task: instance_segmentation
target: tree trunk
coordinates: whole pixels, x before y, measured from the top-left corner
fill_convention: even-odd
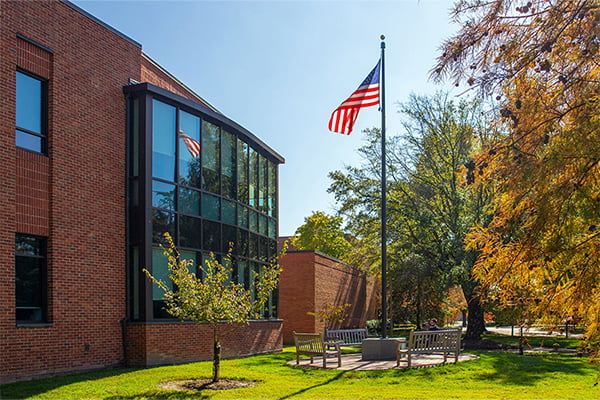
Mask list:
[[[468,318],[467,331],[464,339],[475,340],[480,340],[482,334],[486,331],[485,327],[484,316],[484,312],[477,294],[475,294],[475,289],[470,293],[465,293],[468,305]]]
[[[218,382],[220,378],[220,368],[221,352],[221,348],[220,339],[216,331],[216,326],[214,329],[214,337],[213,360],[213,371],[212,382]]]

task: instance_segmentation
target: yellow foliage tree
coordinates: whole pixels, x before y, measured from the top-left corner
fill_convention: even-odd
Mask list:
[[[479,184],[490,185],[496,194],[490,224],[477,227],[467,239],[469,247],[481,252],[473,272],[497,300],[514,301],[518,295],[520,304],[526,304],[530,314],[556,320],[579,315],[587,325],[588,340],[598,343],[600,337],[600,39],[600,0],[580,0],[558,1],[467,0],[457,2],[453,17],[463,26],[456,35],[445,42],[432,74],[435,79],[451,79],[458,85],[465,84],[496,101],[497,122],[500,133],[472,167]]]

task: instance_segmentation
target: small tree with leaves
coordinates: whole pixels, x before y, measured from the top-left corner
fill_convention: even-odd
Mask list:
[[[230,253],[224,259],[224,263],[219,263],[211,254],[211,259],[206,261],[206,265],[201,267],[204,273],[203,279],[196,277],[194,261],[181,259],[170,235],[166,232],[164,236],[169,246],[163,248],[168,260],[169,277],[173,284],[174,290],[166,283],[153,277],[149,271],[144,270],[147,276],[159,287],[164,291],[164,296],[167,312],[181,320],[190,320],[200,324],[208,324],[212,327],[213,335],[213,369],[212,381],[217,382],[220,378],[221,338],[233,332],[243,324],[247,324],[250,319],[259,317],[269,299],[271,292],[277,287],[281,270],[275,259],[259,273],[255,273],[253,288],[247,289],[242,285],[231,281],[232,271]]]

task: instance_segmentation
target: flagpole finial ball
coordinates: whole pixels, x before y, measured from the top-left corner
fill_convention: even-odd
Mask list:
[[[381,40],[385,40],[385,36],[383,35],[381,35],[380,38]]]

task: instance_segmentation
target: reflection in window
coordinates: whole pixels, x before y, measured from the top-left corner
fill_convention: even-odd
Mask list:
[[[249,198],[248,197],[248,177],[249,157],[248,152],[249,146],[244,142],[238,139],[237,144],[237,197],[238,201],[244,204],[248,205]]]
[[[236,198],[236,141],[233,135],[223,130],[221,138],[222,138],[222,155],[221,159],[222,161],[221,165],[222,177],[221,175],[222,183],[222,195],[235,200]]]
[[[172,238],[176,238],[175,231],[175,214],[170,212],[163,211],[156,209],[152,209],[152,235],[153,243],[162,244],[166,244],[164,237],[164,233],[169,233]]]
[[[15,274],[16,320],[30,322],[46,322],[47,289],[46,250],[46,238],[17,234],[15,238]]]
[[[160,280],[165,283],[168,288],[173,289],[172,281],[169,279],[168,258],[164,253],[163,249],[159,247],[152,247],[152,275],[158,280]],[[153,282],[152,287],[153,310],[154,318],[171,318],[170,314],[167,313],[165,309],[164,291]]]
[[[220,131],[219,127],[206,121],[202,121],[202,148],[201,152],[202,166],[202,186],[204,189],[213,193],[220,194],[220,138]]]
[[[154,207],[171,210],[175,210],[175,193],[176,187],[175,185],[155,180],[153,180],[152,185],[152,206]]]
[[[209,218],[215,220],[220,220],[220,205],[221,201],[219,197],[212,195],[204,193],[202,196],[202,217]]]
[[[268,211],[268,215],[272,217],[276,216],[276,212],[275,207],[276,207],[277,191],[276,192],[277,187],[276,166],[273,162],[268,162],[268,205],[267,203]]]
[[[153,151],[152,156],[153,157],[152,164],[153,177],[162,179],[173,182],[175,179],[175,160],[176,134],[176,108],[159,101],[153,99],[153,106],[152,147]]]
[[[205,220],[203,223],[203,228],[202,232],[203,238],[203,248],[207,251],[217,252],[221,252],[221,245],[222,241],[220,227],[221,229],[221,224],[214,222]]]
[[[237,220],[236,219],[236,204],[233,202],[227,200],[223,200],[222,205],[222,221],[228,224],[235,225],[236,225]]]
[[[258,190],[258,209],[262,212],[267,213],[267,175],[268,177],[267,168],[267,161],[264,156],[260,155],[259,158],[259,178],[258,185],[259,183]]]
[[[223,250],[227,253],[230,249],[234,252],[232,254],[237,255],[237,245],[236,247],[237,239],[237,230],[235,227],[227,225],[222,225],[223,233],[223,242],[224,246]]]
[[[183,247],[201,249],[202,245],[201,237],[202,231],[201,227],[202,225],[201,219],[183,215],[179,215],[179,230],[180,234],[179,239],[179,244]]]
[[[238,212],[237,225],[241,227],[248,228],[249,226],[248,221],[249,213],[248,208],[245,207],[241,205],[238,205],[237,210],[238,208]]]
[[[253,207],[257,207],[258,189],[258,155],[254,149],[250,148],[249,154],[250,154],[249,161],[250,159],[249,166],[248,182],[249,190],[249,200],[248,204]]]
[[[46,122],[46,83],[43,81],[21,72],[17,71],[16,74],[16,146],[41,153],[47,153],[47,141],[45,128]]]
[[[179,203],[178,211],[182,213],[200,216],[200,192],[195,190],[182,187],[179,187]]]
[[[248,231],[242,229],[238,229],[237,240],[237,245],[238,255],[244,257],[249,257],[249,235]]]
[[[189,186],[200,188],[200,157],[193,157],[191,153],[188,151],[183,138],[179,138],[179,183]],[[200,130],[201,122],[199,117],[193,115],[183,111],[180,111],[180,115],[179,128],[184,134],[197,141],[200,142]]]

